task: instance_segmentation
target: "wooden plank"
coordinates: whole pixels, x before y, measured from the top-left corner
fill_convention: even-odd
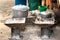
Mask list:
[[[25,23],[25,19],[27,18],[17,19],[12,19],[14,18],[6,20],[4,24],[24,24]]]

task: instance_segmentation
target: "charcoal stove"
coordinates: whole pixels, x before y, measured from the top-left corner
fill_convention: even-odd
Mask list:
[[[21,38],[20,31],[23,30],[24,30],[25,26],[24,28],[25,24],[26,18],[28,14],[28,7],[24,5],[17,5],[13,7],[12,6],[12,10],[13,14],[12,12],[12,17],[7,19],[6,21],[5,19],[5,24],[10,27],[11,27],[11,38],[8,39],[10,40],[20,40]]]
[[[41,28],[41,37],[44,38],[50,38],[53,33],[53,26],[55,23],[54,13],[52,11],[52,17],[50,18],[42,18],[39,14],[37,17],[35,21],[36,22],[32,22],[36,25],[39,25]]]
[[[21,40],[20,32],[23,30],[25,30],[21,28],[25,28],[25,27],[21,25],[25,25],[25,18],[19,19],[19,17],[16,21],[16,18],[11,18],[13,19],[7,19],[5,22],[6,25],[10,27],[11,27],[11,38],[8,39],[11,40]],[[21,29],[22,29],[22,30],[21,31]]]

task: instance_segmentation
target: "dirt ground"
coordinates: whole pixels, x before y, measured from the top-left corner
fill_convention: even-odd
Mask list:
[[[14,0],[0,0],[0,20],[4,20],[5,19],[10,15],[12,11],[12,7],[14,4]]]
[[[8,17],[12,10],[11,11],[11,7],[15,4],[14,3],[13,1],[15,0],[0,0],[0,36],[0,40],[8,40],[8,39],[11,35],[11,29],[7,26],[2,23],[1,24],[1,20],[4,20]]]
[[[9,16],[12,11],[11,7],[14,5],[14,0],[0,0],[0,40],[9,40],[9,39],[11,36],[11,28],[10,28],[1,22],[1,20],[5,20],[8,16],[9,18]],[[40,35],[40,30],[41,32],[40,27],[28,25],[29,26],[25,28],[27,29],[23,32],[21,32],[21,35],[23,35],[23,39],[21,40],[41,40]],[[59,26],[57,29],[59,28],[59,30],[53,31],[55,32],[55,36],[54,37],[50,37],[53,38],[48,40],[60,40],[60,28]]]

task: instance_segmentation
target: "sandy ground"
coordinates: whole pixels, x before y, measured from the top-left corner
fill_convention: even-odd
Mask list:
[[[23,32],[21,32],[21,35],[23,35],[23,39],[21,40],[42,40],[40,37],[40,33],[41,31],[40,27],[37,26],[33,26],[29,25],[25,28],[27,29]],[[0,21],[2,20],[5,20],[9,15],[12,11],[11,7],[15,4],[14,3],[13,0],[0,0]],[[9,40],[9,38],[11,35],[11,28],[10,28],[2,23],[0,22],[0,36],[0,40]],[[53,31],[55,32],[54,37],[51,37],[51,39],[46,39],[49,40],[60,40],[60,29],[58,30]],[[59,26],[57,29],[60,28]]]
[[[10,38],[11,34],[11,29],[7,26],[2,23],[0,23],[0,40],[8,40]]]
[[[60,27],[56,28],[55,27],[54,33],[51,37],[46,39],[47,38],[43,38],[43,39],[41,37],[41,27],[39,26],[35,26],[37,25],[33,26],[35,25],[27,25],[25,31],[21,33],[23,36],[23,40],[54,40],[60,40],[59,36],[60,38],[60,29],[57,28],[60,28]]]
[[[12,10],[12,8],[10,8],[14,5],[14,1],[12,0],[0,0],[0,20],[4,20],[5,19],[11,14]]]
[[[0,36],[0,40],[8,40],[8,39],[11,35],[11,29],[7,26],[2,23],[1,24],[1,20],[4,20],[8,17],[12,10],[11,8],[14,4],[13,0],[0,0]]]

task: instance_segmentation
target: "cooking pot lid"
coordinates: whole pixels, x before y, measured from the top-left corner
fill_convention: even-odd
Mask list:
[[[15,10],[25,11],[29,9],[29,7],[24,5],[15,5],[17,6],[13,6],[12,9]]]

